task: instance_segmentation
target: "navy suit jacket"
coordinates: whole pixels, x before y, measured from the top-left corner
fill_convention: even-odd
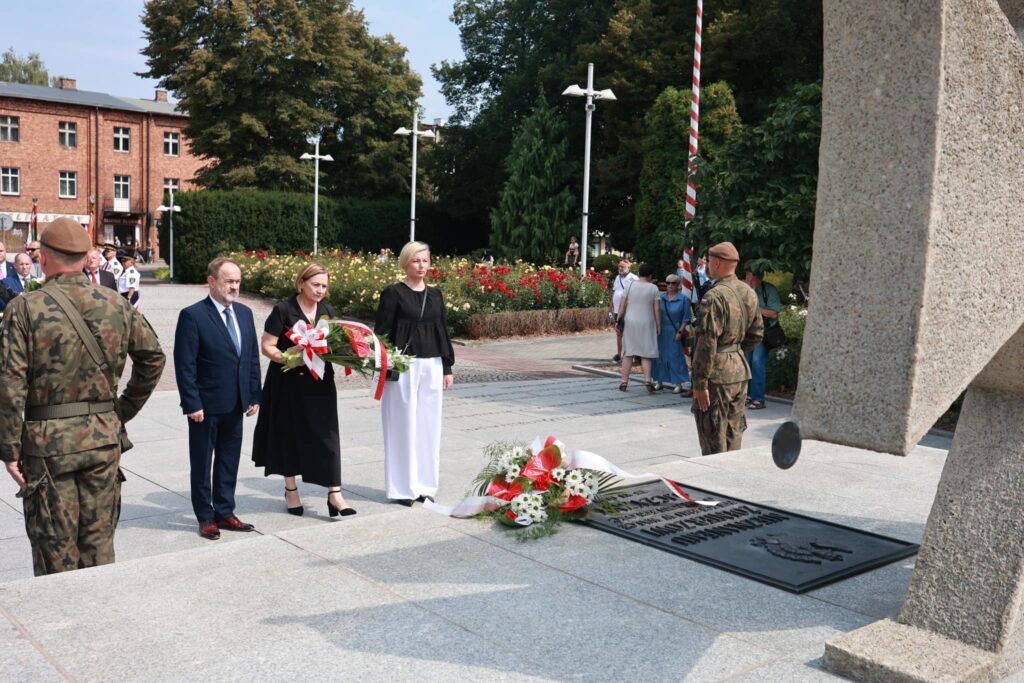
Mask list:
[[[24,290],[20,278],[14,270],[12,266],[9,265],[9,271],[13,274],[1,280],[0,281],[15,294],[22,294]],[[0,311],[5,310],[7,304],[0,299]]]
[[[184,415],[202,410],[209,414],[226,414],[261,402],[260,369],[259,352],[252,310],[237,301],[230,305],[239,326],[241,353],[237,352],[229,336],[223,317],[209,297],[182,310],[179,316],[175,335],[174,352],[175,376]]]

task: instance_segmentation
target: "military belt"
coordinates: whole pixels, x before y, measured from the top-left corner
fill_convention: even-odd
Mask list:
[[[715,353],[727,353],[741,351],[741,344],[730,344],[728,345],[718,346]]]
[[[78,402],[54,405],[27,407],[25,413],[25,419],[31,421],[67,418],[111,412],[115,409],[114,402],[109,400],[96,402]]]

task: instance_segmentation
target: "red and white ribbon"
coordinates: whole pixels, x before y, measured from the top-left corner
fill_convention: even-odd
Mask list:
[[[320,380],[325,370],[325,361],[319,356],[330,351],[326,338],[327,328],[323,321],[314,327],[305,322],[300,320],[285,334],[294,344],[302,349],[303,361],[315,379]]]
[[[346,320],[329,320],[326,324],[333,324],[359,331],[371,340],[371,347],[375,372],[377,373],[377,380],[370,391],[375,400],[381,400],[386,380],[386,375],[390,366],[386,349],[383,343],[375,334],[371,328],[361,322]],[[346,375],[351,374],[351,370],[346,367]]]
[[[561,441],[550,439],[546,442],[537,437],[530,448],[534,454],[540,453],[548,445],[553,444],[559,447],[563,457],[558,467],[568,470],[573,469],[585,469],[601,473],[612,474],[624,479],[659,479],[675,495],[689,504],[711,507],[719,505],[719,501],[709,500],[695,500],[681,486],[667,478],[651,473],[632,474],[623,470],[600,455],[586,451],[567,451]],[[465,499],[453,507],[442,506],[428,500],[423,503],[423,507],[447,516],[459,518],[472,517],[484,511],[493,511],[505,506],[511,502],[492,496],[473,496]]]

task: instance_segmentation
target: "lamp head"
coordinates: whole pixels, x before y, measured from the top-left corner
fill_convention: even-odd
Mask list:
[[[573,84],[568,87],[563,91],[562,95],[565,96],[581,97],[586,95],[586,91],[582,89],[579,85]]]
[[[410,135],[412,131],[404,127],[399,127],[393,134],[396,135],[406,136]]]
[[[304,153],[299,157],[301,161],[302,160],[309,160],[314,159],[312,155],[308,153]]]
[[[318,144],[321,138],[320,133],[311,134],[306,136],[307,142],[312,145]]]
[[[329,154],[325,154],[319,158],[323,161],[334,161],[333,157]]]
[[[427,130],[429,131],[421,131],[417,132],[417,136],[418,135],[425,138],[434,139],[436,136],[433,131]]]
[[[600,91],[595,94],[595,98],[602,100],[616,101],[617,99],[611,89],[605,89]]]

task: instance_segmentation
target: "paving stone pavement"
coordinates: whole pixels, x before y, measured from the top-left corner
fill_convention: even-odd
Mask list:
[[[359,515],[338,521],[328,518],[323,488],[299,483],[306,516],[285,515],[280,478],[266,478],[249,461],[254,420],[247,420],[237,492],[238,515],[258,529],[211,542],[198,537],[189,502],[187,431],[169,369],[159,390],[129,428],[136,447],[122,459],[128,478],[116,541],[117,565],[33,579],[20,507],[10,483],[0,488],[0,680],[173,680],[350,679],[438,681],[489,680],[816,681],[834,679],[820,667],[824,640],[896,613],[906,591],[914,558],[802,595],[796,596],[597,531],[570,524],[550,538],[522,544],[494,524],[445,518],[421,508],[389,506],[384,495],[379,407],[369,397],[366,380],[339,382],[344,493]],[[456,349],[459,383],[445,396],[440,503],[452,504],[465,494],[481,464],[480,449],[490,441],[557,435],[570,446],[603,454],[627,470],[667,475],[689,484],[919,543],[950,442],[930,436],[906,459],[810,442],[796,467],[783,473],[770,463],[769,440],[790,409],[779,402],[750,415],[743,451],[700,458],[688,400],[666,393],[618,392],[616,380],[573,372],[572,365],[605,359],[615,340],[607,333],[474,344]],[[204,295],[204,288],[146,283],[143,307],[169,352],[179,308]],[[260,325],[270,304],[248,297]]]

